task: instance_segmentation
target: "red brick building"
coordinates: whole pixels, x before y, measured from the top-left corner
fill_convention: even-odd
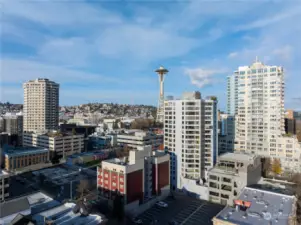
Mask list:
[[[169,155],[162,151],[152,151],[151,146],[145,146],[136,150],[131,150],[127,160],[113,159],[103,161],[100,168],[98,166],[97,179],[99,194],[100,195],[109,199],[112,199],[117,192],[123,196],[125,204],[129,204],[134,202],[138,202],[141,204],[155,195],[160,195],[164,192],[169,192],[170,183],[169,166]]]

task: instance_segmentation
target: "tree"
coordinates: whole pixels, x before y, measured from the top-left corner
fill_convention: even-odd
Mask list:
[[[60,156],[56,154],[58,153],[54,152],[52,158],[51,159],[51,163],[54,164],[58,164],[60,161]]]
[[[78,184],[77,191],[79,194],[79,198],[82,199],[83,199],[84,195],[85,192],[89,191],[90,185],[89,181],[87,180],[80,180],[80,183]]]
[[[262,161],[262,175],[265,177],[267,177],[271,171],[271,159],[269,157],[265,157],[267,158],[264,158],[260,161]]]
[[[272,165],[272,172],[277,175],[280,175],[282,172],[281,163],[279,159],[274,159]]]

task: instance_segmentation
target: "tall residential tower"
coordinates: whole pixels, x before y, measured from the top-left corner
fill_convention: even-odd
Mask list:
[[[239,151],[242,150],[258,155],[267,156],[280,159],[283,169],[300,171],[300,155],[301,149],[300,145],[295,137],[289,137],[285,136],[285,127],[284,118],[285,114],[284,107],[284,71],[282,67],[276,66],[269,66],[257,61],[250,66],[239,67],[234,73],[235,78],[237,81],[236,85],[237,93],[236,133],[235,138],[235,150]]]
[[[53,130],[58,128],[59,116],[59,84],[56,83],[47,79],[43,79],[39,78],[39,79],[29,81],[23,84],[24,92],[24,107],[23,112],[24,116],[23,129],[26,132],[30,131],[45,130]]]
[[[207,99],[202,99],[200,92],[194,92],[190,93],[184,93],[181,100],[166,100],[164,103],[164,147],[167,148],[171,156],[171,174],[171,184],[173,189],[181,189],[189,186],[191,180],[198,181],[201,179],[206,177],[208,170],[214,166],[217,156],[217,132],[218,128],[217,117],[217,101],[215,97],[210,97]]]

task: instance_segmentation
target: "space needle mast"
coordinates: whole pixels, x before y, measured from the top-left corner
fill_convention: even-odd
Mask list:
[[[157,112],[157,116],[156,121],[159,122],[163,123],[164,113],[164,77],[169,71],[163,67],[161,66],[160,65],[159,69],[155,70],[159,77],[159,81],[160,87],[159,96]]]

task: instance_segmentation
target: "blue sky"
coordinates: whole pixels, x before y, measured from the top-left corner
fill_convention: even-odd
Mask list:
[[[226,76],[230,74],[239,66],[252,64],[256,56],[266,64],[284,66],[286,71],[286,99],[285,104],[287,108],[301,109],[301,1],[297,0],[268,1],[226,0],[208,1],[199,0],[191,1],[155,0],[151,1],[141,0],[110,0],[104,1],[96,0],[86,1],[82,0],[24,1],[2,1],[1,32],[1,68],[0,101],[8,101],[16,103],[23,103],[22,82],[39,77],[45,77],[60,83],[60,105],[71,105],[92,102],[110,102],[136,104],[157,104],[158,92],[158,78],[153,71],[161,65],[171,70],[165,81],[165,94],[179,96],[185,91],[200,91],[203,96],[216,95],[219,99],[220,109],[226,109]]]

